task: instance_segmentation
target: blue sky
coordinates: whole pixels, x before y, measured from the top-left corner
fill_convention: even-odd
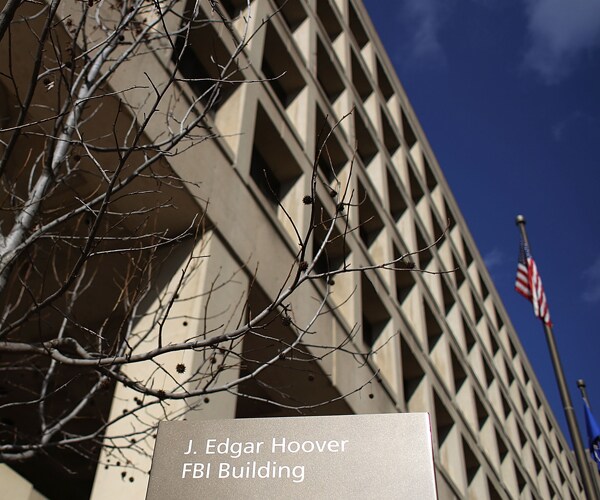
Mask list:
[[[532,251],[545,284],[558,345],[572,399],[580,418],[579,425],[586,441],[577,379],[585,378],[594,414],[600,420],[600,200],[600,12],[600,2],[596,0],[403,0],[395,1],[364,0],[368,10],[449,183],[551,405],[567,436],[566,424],[542,327],[532,314],[530,304],[513,290],[519,239],[514,221],[516,214],[525,214]]]

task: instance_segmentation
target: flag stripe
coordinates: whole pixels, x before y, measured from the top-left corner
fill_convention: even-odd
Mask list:
[[[546,297],[542,282],[535,263],[528,248],[523,241],[521,241],[515,286],[515,290],[524,297],[532,302],[535,316],[541,319],[546,325],[551,325],[550,315]]]

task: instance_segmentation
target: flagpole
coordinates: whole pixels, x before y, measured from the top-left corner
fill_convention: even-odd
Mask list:
[[[600,497],[600,485],[599,476],[597,472],[600,466],[595,460],[589,460],[588,458],[589,462],[589,466],[590,474],[594,480],[595,490],[597,497]],[[585,381],[582,379],[577,380],[577,385],[581,393],[582,399],[589,410],[591,408],[589,402],[587,394]]]
[[[550,354],[563,407],[575,453],[576,459],[580,473],[585,494],[588,500],[598,500],[595,492],[588,465],[577,422],[575,413],[566,382],[555,340],[551,326],[542,321]],[[531,250],[525,228],[526,221],[523,215],[516,216],[516,223],[520,230],[523,241]]]
[[[577,385],[581,393],[581,395],[585,403],[589,408],[590,406],[589,401],[587,396],[586,385],[584,380],[580,378],[577,382]]]

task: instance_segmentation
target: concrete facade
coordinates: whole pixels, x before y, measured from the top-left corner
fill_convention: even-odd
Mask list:
[[[243,77],[256,83],[233,86],[213,113],[211,126],[222,136],[173,158],[170,166],[180,177],[200,182],[188,188],[197,199],[207,200],[211,227],[196,248],[188,247],[161,279],[173,288],[179,278],[181,265],[192,252],[211,254],[210,266],[197,266],[189,275],[172,320],[174,334],[187,339],[196,319],[180,328],[181,318],[209,318],[204,330],[218,329],[231,315],[230,304],[246,301],[258,308],[278,293],[298,250],[286,211],[299,227],[305,226],[308,212],[299,200],[309,191],[313,165],[325,130],[331,133],[318,173],[323,184],[347,183],[359,201],[348,207],[348,218],[361,228],[347,235],[345,250],[332,250],[331,260],[344,258],[356,266],[375,265],[422,248],[411,260],[426,273],[377,269],[337,276],[329,300],[333,312],[316,320],[311,345],[338,345],[345,341],[364,354],[361,364],[340,352],[314,363],[302,374],[275,367],[264,379],[268,386],[288,392],[309,407],[305,414],[412,412],[431,413],[438,488],[440,499],[575,499],[583,496],[570,452],[433,153],[362,4],[357,0],[252,0],[249,10],[245,0],[221,1],[235,31],[258,30],[244,51]],[[153,440],[150,432],[132,446],[102,452],[92,491],[92,499],[144,498]],[[254,403],[224,392],[195,402],[195,411],[186,413],[189,403],[170,403],[169,418],[199,419],[297,415],[285,407]],[[293,297],[294,316],[307,321],[314,312],[309,306],[312,297],[326,294],[323,284],[315,280]],[[135,419],[122,419],[115,429],[133,432],[164,417],[160,408]],[[135,392],[117,384],[110,414],[119,415],[134,402]],[[267,357],[270,347],[248,339],[235,342],[232,350],[259,349]],[[202,293],[235,274],[235,285],[207,299]],[[260,174],[268,170],[278,188],[279,205],[275,203]],[[199,364],[201,354],[172,354],[173,363]],[[159,73],[164,60],[150,53],[143,70]],[[154,366],[141,364],[128,368],[135,377],[149,378]],[[330,214],[336,206],[321,192],[324,210]],[[240,367],[225,371],[220,382],[239,375]],[[242,387],[249,395],[260,396],[257,384]],[[235,272],[243,264],[246,269],[258,269],[255,275]],[[192,41],[200,53],[203,34]],[[254,279],[263,293],[259,294],[249,286]],[[211,18],[210,7],[201,1],[206,17]],[[344,396],[329,406],[314,405]],[[283,326],[270,335],[288,335]],[[156,384],[173,384],[166,376]],[[447,228],[446,236],[429,248]],[[224,51],[233,49],[224,38]]]

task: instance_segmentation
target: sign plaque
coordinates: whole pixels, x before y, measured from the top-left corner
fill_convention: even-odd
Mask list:
[[[223,499],[257,499],[274,498],[297,499],[437,499],[429,416],[425,413],[395,414],[220,420],[191,422],[160,422],[154,454],[146,500],[218,498]]]

